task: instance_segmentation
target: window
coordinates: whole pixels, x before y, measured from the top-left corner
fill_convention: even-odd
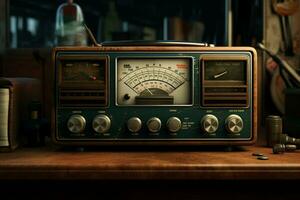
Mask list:
[[[175,0],[171,2],[167,1],[155,0],[142,1],[138,0],[74,0],[74,3],[78,4],[82,11],[84,19],[84,23],[91,29],[94,35],[99,42],[105,41],[122,40],[174,40],[194,42],[206,42],[218,45],[227,45],[227,1],[221,0],[200,1],[194,0]],[[57,44],[56,36],[57,10],[61,4],[67,1],[59,0],[55,1],[51,0],[40,1],[32,0],[12,0],[10,3],[10,47],[14,48],[51,47]]]

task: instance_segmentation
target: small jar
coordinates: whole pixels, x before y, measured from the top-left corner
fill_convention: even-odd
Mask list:
[[[267,145],[270,147],[272,147],[276,144],[280,142],[279,139],[280,134],[282,134],[282,119],[280,116],[274,115],[268,115],[266,119],[266,127],[267,141]]]

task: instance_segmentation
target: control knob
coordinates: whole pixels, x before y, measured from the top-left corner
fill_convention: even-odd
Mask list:
[[[86,125],[86,121],[84,117],[83,116],[78,114],[76,114],[72,115],[68,120],[67,123],[67,127],[70,132],[77,134],[81,133],[84,130]]]
[[[92,126],[94,131],[98,133],[104,133],[108,131],[110,129],[111,125],[111,121],[109,117],[105,115],[101,114],[99,115],[98,115],[93,119]]]
[[[180,119],[176,117],[170,117],[167,121],[166,125],[169,131],[175,133],[173,132],[178,132],[181,128],[182,124]]]
[[[158,132],[161,128],[161,121],[160,119],[156,117],[154,117],[150,118],[147,122],[147,126],[149,131],[153,133],[154,133]]]
[[[241,117],[239,115],[233,114],[229,116],[228,116],[225,122],[226,124],[226,128],[228,132],[233,134],[237,134],[242,131],[244,124],[243,126],[243,121]]]
[[[216,132],[218,128],[219,124],[217,117],[213,115],[209,114],[208,114],[204,116],[201,121],[202,127],[203,130],[207,133],[211,134]]]
[[[140,130],[142,126],[142,121],[137,117],[131,117],[127,122],[127,127],[130,132],[135,133],[139,131],[140,131]]]

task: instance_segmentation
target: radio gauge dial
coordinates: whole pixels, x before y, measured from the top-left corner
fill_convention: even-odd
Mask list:
[[[68,130],[73,133],[78,134],[82,132],[85,128],[86,124],[86,120],[85,119],[82,115],[76,114],[77,115],[72,115],[69,119],[67,123]]]
[[[154,117],[150,118],[147,122],[147,124],[148,130],[152,133],[156,133],[160,131],[161,127],[161,121],[160,119],[156,117]]]
[[[219,124],[217,117],[213,115],[209,114],[208,114],[204,116],[201,121],[202,125],[202,129],[207,133],[211,134],[216,132],[218,128]]]
[[[129,131],[133,133],[137,133],[139,130],[140,132],[140,130],[142,126],[142,121],[137,117],[134,117],[130,118],[127,122],[127,127]]]
[[[226,120],[226,128],[229,133],[233,134],[237,134],[241,132],[243,128],[243,122],[242,118],[239,115],[233,114],[229,116],[228,116]]]
[[[129,106],[142,105],[188,105],[192,104],[192,85],[191,81],[192,77],[192,66],[193,62],[191,58],[185,57],[161,58],[154,57],[156,58],[119,58],[117,61],[117,103],[122,106],[131,105]]]
[[[101,115],[103,114],[99,115],[98,115],[93,119],[92,126],[95,132],[100,133],[104,133],[108,131],[110,129],[111,125],[111,121],[109,117],[105,115]]]
[[[175,133],[173,132],[178,132],[181,128],[182,124],[180,119],[176,117],[170,117],[167,122],[167,124],[166,124],[169,131]]]

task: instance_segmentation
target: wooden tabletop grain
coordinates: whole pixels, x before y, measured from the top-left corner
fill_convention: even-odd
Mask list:
[[[72,180],[76,179],[81,180],[163,180],[202,180],[211,179],[216,180],[239,179],[243,180],[260,179],[300,179],[300,151],[281,154],[273,154],[271,148],[253,146],[231,151],[224,151],[224,149],[206,148],[202,148],[184,149],[186,148],[158,149],[154,146],[153,149],[106,149],[90,149],[83,151],[76,151],[50,147],[36,148],[22,148],[10,153],[0,153],[0,179],[31,179]],[[251,154],[255,152],[259,152],[269,157],[269,160],[259,160]]]

